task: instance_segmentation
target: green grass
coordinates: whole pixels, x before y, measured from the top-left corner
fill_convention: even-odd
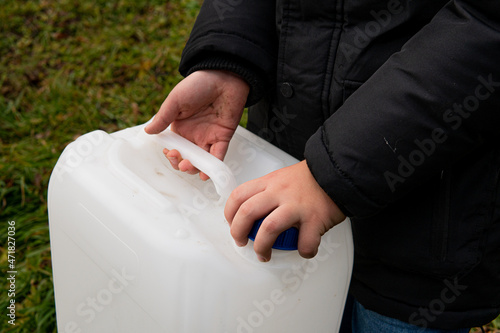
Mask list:
[[[111,132],[147,121],[156,111],[167,94],[181,78],[177,70],[181,52],[200,6],[201,0],[166,0],[68,1],[40,1],[2,0],[0,14],[0,236],[0,271],[4,282],[0,300],[0,332],[55,332],[55,315],[46,201],[48,179],[58,157],[66,145],[80,135],[98,129]],[[16,300],[17,308],[16,327],[7,323],[7,273],[9,269],[7,235],[9,221],[15,221],[16,230],[15,237]],[[499,318],[489,328],[500,327]]]
[[[32,1],[8,0],[1,3],[0,18],[0,236],[0,268],[3,282],[2,286],[0,332],[55,332],[55,315],[46,201],[48,179],[58,157],[66,145],[80,135],[96,129],[111,132],[147,121],[156,111],[168,93],[181,78],[177,70],[182,50],[202,1],[189,0],[167,1],[124,0],[116,1]],[[7,274],[8,268],[7,233],[8,221],[15,221],[16,231],[15,237],[16,301],[17,308],[16,327],[7,323]]]

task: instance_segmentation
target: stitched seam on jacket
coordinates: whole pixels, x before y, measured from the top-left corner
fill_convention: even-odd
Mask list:
[[[363,193],[355,183],[353,179],[345,172],[342,170],[338,164],[332,157],[329,153],[329,143],[327,140],[327,136],[323,127],[321,132],[322,134],[322,140],[324,147],[331,162],[336,172],[354,189],[356,193],[366,201],[370,202],[370,205],[375,207],[382,208],[383,206],[373,200],[368,196]],[[339,202],[349,210],[354,213],[351,209],[351,205],[347,205],[339,199]]]
[[[344,0],[340,0],[336,9],[335,17],[338,18],[342,17],[342,22],[334,22],[331,35],[329,49],[328,58],[325,70],[325,73],[321,96],[321,100],[323,111],[323,116],[325,120],[330,116],[330,96],[332,85],[332,81],[334,77],[334,73],[335,63],[337,59],[337,54],[339,46],[340,37],[342,32],[342,27],[344,23]],[[334,46],[334,41],[336,41],[336,45]],[[333,46],[335,48],[336,49],[332,50]]]

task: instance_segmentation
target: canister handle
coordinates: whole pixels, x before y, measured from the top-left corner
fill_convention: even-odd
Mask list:
[[[194,166],[206,174],[211,178],[220,197],[219,202],[225,202],[237,185],[235,178],[230,168],[225,163],[195,144],[167,128],[162,133],[149,135],[143,129],[142,134],[149,137],[160,145],[170,150],[175,149],[179,151],[183,159],[189,160],[192,164]]]

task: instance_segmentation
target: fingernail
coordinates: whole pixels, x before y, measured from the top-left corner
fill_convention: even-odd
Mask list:
[[[242,247],[246,245],[242,242],[236,241],[235,242],[238,247]]]
[[[262,262],[266,262],[270,261],[266,258],[262,256],[259,255],[257,256],[259,261]]]

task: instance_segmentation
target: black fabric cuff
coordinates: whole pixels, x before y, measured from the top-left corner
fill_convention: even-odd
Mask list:
[[[260,71],[250,64],[243,60],[233,56],[225,54],[212,54],[206,56],[195,64],[185,73],[180,74],[187,76],[195,71],[204,70],[224,70],[232,72],[238,75],[247,82],[250,87],[249,94],[245,106],[248,107],[257,103],[264,95],[266,90],[265,75],[259,72]]]
[[[323,127],[320,127],[316,133],[310,138],[306,144],[304,155],[309,168],[318,183],[323,189],[332,199],[343,213],[347,216],[361,218],[371,216],[381,210],[381,207],[363,194],[356,186],[350,177],[342,170],[338,166],[331,158],[324,141]]]

